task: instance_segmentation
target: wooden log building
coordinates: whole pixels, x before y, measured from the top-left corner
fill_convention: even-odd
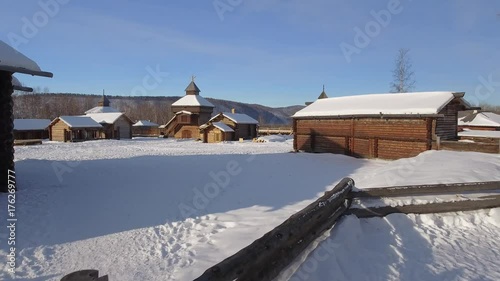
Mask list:
[[[233,141],[234,139],[235,131],[231,127],[226,124],[222,122],[209,122],[206,124],[201,126],[200,128],[202,131],[202,141],[205,143],[214,143],[228,141]]]
[[[99,101],[97,106],[85,112],[85,116],[92,118],[93,120],[102,125],[103,128],[99,136],[100,139],[132,139],[132,128],[133,122],[125,114],[114,108],[110,106],[110,102],[108,98],[103,94],[102,98]]]
[[[326,152],[350,155],[356,157],[391,159],[396,159],[415,156],[422,152],[433,148],[433,143],[437,140],[457,140],[457,117],[458,111],[471,109],[470,105],[463,99],[465,93],[449,92],[422,92],[418,93],[397,93],[362,95],[320,99],[293,115],[294,147],[295,151],[318,152]]]
[[[211,118],[207,123],[200,127],[201,137],[204,142],[211,142],[209,138],[207,138],[207,133],[206,128],[213,128],[208,126],[210,123],[217,122],[223,123],[233,130],[232,138],[231,140],[248,139],[252,139],[257,137],[258,121],[248,115],[239,113],[235,113],[235,111],[233,108],[232,112],[228,112],[220,113]]]
[[[49,133],[48,128],[52,120],[46,119],[14,119],[14,139],[18,140],[49,139]]]
[[[191,82],[185,90],[186,95],[172,104],[171,109],[174,114],[174,116],[167,124],[160,126],[160,131],[162,135],[170,137],[188,139],[200,139],[200,126],[206,123],[210,120],[214,105],[198,94],[201,92],[195,83],[193,77]]]
[[[481,112],[477,110],[472,111],[467,111],[462,113],[462,116],[459,115],[458,123],[459,131],[461,131],[465,129],[474,130],[497,131],[500,131],[500,115],[492,112]]]
[[[159,131],[159,125],[149,120],[140,120],[138,121],[132,125],[132,134],[133,136],[142,137],[155,137],[159,136],[160,132]]]
[[[69,142],[77,142],[89,140],[95,140],[99,139],[103,130],[103,126],[91,118],[86,116],[60,116],[52,121],[49,127],[50,135],[50,140],[54,141]]]
[[[42,71],[36,63],[24,55],[20,53],[2,41],[0,41],[0,172],[6,179],[9,171],[15,171],[14,162],[14,133],[13,99],[12,95],[15,88],[13,84],[13,73],[19,73],[47,77],[53,77],[52,73]],[[4,180],[0,182],[0,192],[9,192],[8,180]],[[25,90],[26,88],[20,86],[19,90]]]

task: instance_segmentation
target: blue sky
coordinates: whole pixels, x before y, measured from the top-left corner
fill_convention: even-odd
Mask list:
[[[1,10],[0,40],[16,46],[18,50],[37,62],[43,69],[54,73],[54,78],[50,79],[18,75],[19,79],[28,86],[48,87],[51,92],[67,92],[97,94],[103,90],[112,95],[182,96],[192,74],[197,76],[196,81],[204,96],[274,106],[301,104],[316,99],[325,83],[328,96],[388,92],[395,55],[399,48],[409,48],[415,71],[417,91],[453,90],[464,91],[469,100],[500,104],[500,15],[500,1],[492,0],[477,1],[385,0],[370,1],[350,0],[343,1],[321,0],[177,0],[130,0],[86,1],[64,0],[14,1],[0,0],[7,5]],[[355,27],[367,34],[366,26],[372,29],[368,41],[347,59],[340,45],[362,46],[355,44]],[[390,20],[385,22],[377,21],[373,13],[390,14]],[[157,69],[162,73],[157,80],[151,79],[151,69]],[[228,8],[223,12],[217,12],[215,6]],[[44,9],[42,3],[49,3],[50,9]],[[36,28],[34,32],[28,28],[31,23]]]

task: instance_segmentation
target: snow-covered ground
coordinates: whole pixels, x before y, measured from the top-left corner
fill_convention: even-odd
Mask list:
[[[500,180],[500,155],[438,151],[425,152],[415,158],[392,161],[356,159],[341,155],[292,153],[292,140],[265,143],[237,142],[213,144],[165,139],[142,138],[122,141],[107,140],[78,143],[63,143],[47,142],[39,146],[16,147],[16,172],[18,188],[16,209],[18,218],[16,235],[18,280],[58,280],[64,275],[76,270],[92,268],[110,276],[110,280],[192,280],[209,267],[249,244],[330,189],[342,178],[348,176],[355,178],[357,189],[396,185],[467,181]],[[291,280],[500,280],[499,209],[487,211],[467,212],[458,217],[454,214],[415,216],[391,215],[384,219],[361,219],[346,217],[305,260]],[[6,273],[7,233],[2,229],[0,236],[0,280],[11,280],[15,277]],[[6,212],[0,212],[2,226],[6,221]],[[2,193],[0,200],[5,203],[7,197]]]

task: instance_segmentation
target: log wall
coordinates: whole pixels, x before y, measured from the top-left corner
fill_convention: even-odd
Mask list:
[[[0,181],[0,192],[7,192],[8,190],[7,177],[10,170],[14,171],[14,147],[13,145],[14,141],[13,130],[14,126],[13,111],[13,102],[12,95],[13,91],[12,80],[12,74],[9,72],[0,71],[0,172],[2,176],[2,181]]]
[[[432,119],[428,118],[398,119],[365,118],[337,119],[321,119],[298,119],[294,120],[294,125],[295,135],[294,144],[295,150],[300,150],[310,152],[326,152],[349,155],[357,157],[372,158],[395,159],[415,156],[422,152],[431,148],[432,136]]]
[[[458,111],[461,110],[463,106],[457,101],[452,101],[442,109],[439,113],[444,115],[444,118],[437,118],[436,123],[435,134],[441,138],[441,140],[457,140],[458,122]]]

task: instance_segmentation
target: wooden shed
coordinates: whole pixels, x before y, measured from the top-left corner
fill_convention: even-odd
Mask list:
[[[222,122],[211,122],[200,127],[201,132],[201,138],[204,143],[214,143],[226,141],[230,141],[234,140],[234,136],[235,132],[231,127]]]
[[[0,40],[0,173],[5,176],[10,175],[14,176],[15,169],[14,162],[14,128],[13,105],[13,99],[12,97],[13,91],[17,86],[19,90],[29,89],[18,85],[13,85],[13,73],[19,73],[47,77],[53,77],[52,73],[42,71],[36,63],[27,57]],[[0,181],[0,192],[8,192],[10,188],[7,180]],[[15,187],[15,178],[8,178],[13,182]]]
[[[149,120],[140,120],[138,121],[132,125],[132,134],[133,136],[142,137],[155,137],[159,136],[160,132],[159,131],[159,125]]]
[[[52,120],[46,119],[14,119],[14,136],[15,140],[21,140],[44,139],[48,139],[49,135],[48,128]]]
[[[102,98],[99,101],[97,106],[85,112],[85,116],[92,118],[93,120],[102,125],[103,128],[100,134],[99,138],[104,139],[132,139],[132,127],[133,123],[125,114],[110,106],[110,102],[108,98],[103,94]]]
[[[449,92],[421,92],[419,93],[394,93],[365,95],[320,99],[296,113],[293,117],[294,147],[295,151],[318,152],[327,152],[350,155],[357,157],[395,159],[415,156],[424,151],[432,149],[434,140],[457,140],[457,115],[458,111],[472,108],[463,98],[465,93]]]
[[[101,134],[103,131],[103,126],[91,118],[86,116],[62,116],[53,120],[49,126],[50,140],[54,141],[69,142],[76,142],[90,140],[94,140],[99,139]]]
[[[477,110],[473,110],[475,111],[471,111],[465,112],[464,116],[459,116],[458,122],[458,126],[460,131],[465,129],[476,130],[496,131],[500,131],[500,115],[492,112],[481,112]]]
[[[233,110],[232,112],[226,112],[220,113],[211,118],[208,122],[221,122],[227,125],[234,130],[234,139],[232,140],[237,140],[241,138],[246,139],[252,139],[257,137],[258,121],[246,114],[237,113]]]

